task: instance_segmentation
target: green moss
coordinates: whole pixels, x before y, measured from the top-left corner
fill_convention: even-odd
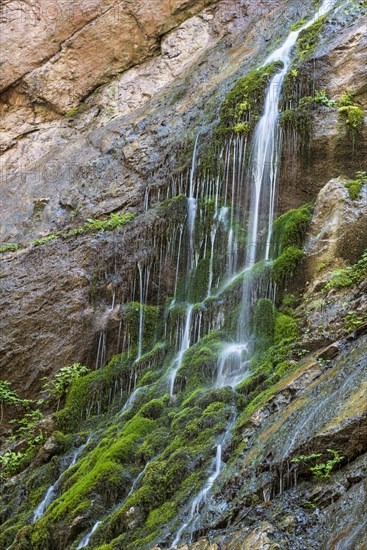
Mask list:
[[[261,113],[265,96],[266,88],[271,78],[283,64],[276,62],[252,71],[247,75],[239,80],[228,94],[222,105],[220,119],[220,125],[218,131],[225,134],[233,132],[248,134],[253,130]]]
[[[163,412],[166,408],[166,406],[163,399],[154,399],[143,405],[139,412],[139,415],[146,418],[155,419],[159,418],[159,417]]]
[[[313,134],[314,126],[314,101],[312,97],[306,96],[301,99],[297,107],[291,109],[287,109],[282,115],[279,122],[281,127],[285,132],[290,133],[296,132],[299,144],[303,147],[308,145]]]
[[[296,320],[291,316],[280,313],[276,315],[275,324],[274,338],[276,343],[278,343],[288,338],[292,339],[292,340],[297,338],[299,333],[298,330],[298,324]]]
[[[150,512],[146,522],[146,526],[149,530],[154,529],[162,525],[168,525],[169,521],[176,515],[177,511],[175,502],[167,502],[158,508]]]
[[[113,403],[113,398],[111,402],[111,388],[114,387],[114,395],[120,400],[120,392],[127,390],[129,384],[130,376],[128,358],[126,354],[113,357],[106,367],[90,373],[84,377],[80,378],[73,383],[69,391],[64,409],[55,414],[55,419],[58,426],[64,431],[72,431],[79,426],[80,422],[86,420],[94,414],[100,414],[108,409]]]
[[[193,272],[190,278],[188,285],[189,292],[188,297],[188,301],[191,303],[198,303],[206,297],[208,288],[209,280],[209,268],[210,260],[208,256],[204,259],[199,260],[197,267]]]
[[[273,252],[275,255],[281,253],[288,247],[295,247],[300,248],[302,245],[312,217],[312,205],[307,204],[295,209],[290,210],[276,219],[273,224],[273,236],[274,248]]]
[[[217,360],[222,346],[219,334],[212,333],[202,339],[195,345],[190,348],[186,353],[181,367],[177,375],[176,386],[184,390],[186,395],[199,388],[211,384],[217,367]]]
[[[74,117],[75,115],[79,113],[80,109],[77,105],[76,107],[71,108],[65,115],[65,117]]]
[[[295,23],[290,26],[290,31],[296,31],[300,29],[306,22],[307,24],[308,19],[306,18],[304,18]]]
[[[299,63],[302,63],[313,55],[319,43],[320,35],[324,28],[325,24],[327,20],[327,14],[321,17],[309,27],[306,29],[302,30],[298,38],[296,46],[296,50]]]
[[[280,255],[273,263],[271,273],[271,277],[277,284],[282,285],[288,280],[293,277],[300,262],[304,255],[304,251],[294,246],[290,246],[283,251]]]
[[[257,301],[254,311],[252,320],[253,332],[257,341],[256,346],[257,349],[265,349],[271,345],[274,337],[274,306],[272,300],[262,298]]]

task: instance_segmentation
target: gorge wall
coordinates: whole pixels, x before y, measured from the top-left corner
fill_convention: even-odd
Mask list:
[[[315,34],[294,51],[294,63],[283,88],[280,104],[282,145],[271,248],[273,265],[254,265],[251,332],[256,342],[248,374],[236,390],[216,384],[221,335],[232,336],[246,274],[232,278],[226,287],[219,284],[226,267],[225,241],[230,209],[218,181],[234,182],[237,155],[248,138],[234,127],[230,137],[223,126],[223,106],[242,77],[251,74],[315,8],[313,1],[177,0],[159,2],[101,1],[71,4],[9,0],[2,7],[1,154],[0,376],[25,399],[42,399],[40,417],[28,430],[15,432],[10,421],[22,418],[22,406],[2,400],[1,454],[16,460],[13,467],[1,461],[0,547],[18,549],[98,548],[102,550],[148,549],[213,550],[303,548],[362,549],[367,530],[363,508],[366,495],[367,405],[365,397],[367,353],[366,268],[367,226],[366,147],[367,143],[366,10],[364,1],[337,2]],[[66,366],[79,363],[91,370],[55,400],[41,388]],[[339,110],[349,93],[349,105],[363,113],[358,131],[353,133]],[[245,227],[237,227],[237,231],[240,260],[248,239]],[[170,393],[166,386],[166,372],[180,357]],[[194,194],[197,205],[194,234],[187,227]],[[283,256],[287,243],[298,255],[298,264]]]

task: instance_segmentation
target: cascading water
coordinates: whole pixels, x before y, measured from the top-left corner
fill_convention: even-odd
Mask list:
[[[72,456],[72,460],[64,471],[60,475],[58,479],[48,489],[46,493],[44,498],[34,511],[33,520],[34,522],[41,518],[44,514],[48,507],[54,499],[56,494],[56,491],[61,479],[65,472],[75,465],[80,455],[92,439],[93,435],[90,435],[85,443],[78,447],[74,452]]]
[[[169,389],[171,397],[174,393],[174,386],[177,373],[182,363],[185,353],[190,346],[190,335],[192,318],[193,306],[192,304],[188,304],[187,307],[185,321],[181,343],[180,350],[175,359],[172,370],[169,375]]]
[[[258,260],[269,260],[279,163],[281,143],[278,121],[279,117],[279,101],[284,80],[291,66],[291,52],[301,31],[308,27],[333,7],[336,1],[326,0],[312,18],[297,31],[291,32],[284,44],[267,58],[264,65],[277,61],[283,62],[283,68],[272,78],[266,95],[263,113],[255,129],[251,150],[249,167],[245,183],[243,181],[242,160],[245,156],[246,141],[242,143],[242,152],[238,151],[238,137],[233,149],[233,166],[238,166],[237,177],[235,169],[232,170],[231,209],[231,217],[227,248],[228,279],[231,283],[237,276],[237,251],[238,243],[234,228],[235,191],[240,182],[251,187],[250,209],[247,215],[248,220],[247,243],[243,272],[251,269]],[[256,278],[249,277],[244,280],[241,305],[237,326],[237,341],[225,344],[219,357],[215,387],[236,386],[246,377],[249,360],[249,319],[251,308],[251,296],[258,294],[253,287]],[[184,532],[191,524],[191,533],[194,528],[193,523],[201,505],[206,500],[211,489],[221,470],[222,445],[218,443],[216,449],[216,467],[196,497],[192,500],[188,515],[177,532],[171,547],[176,548]],[[260,255],[259,248],[260,240],[259,235],[260,225],[266,232],[265,246]],[[226,191],[228,187],[229,168],[227,163],[225,169]],[[212,233],[212,245],[216,230],[213,226]],[[230,141],[226,158],[229,159]],[[209,281],[213,274],[210,272]],[[212,248],[211,258],[214,252]]]
[[[335,0],[326,0],[312,18],[298,30],[291,32],[283,45],[272,53],[264,62],[264,66],[276,61],[282,62],[283,68],[271,80],[266,94],[263,113],[255,129],[252,144],[246,185],[250,185],[251,191],[250,209],[248,213],[248,233],[244,270],[252,268],[257,261],[269,259],[273,217],[276,196],[281,142],[278,122],[279,118],[279,101],[284,80],[291,66],[291,52],[295,45],[300,32],[310,26],[320,17],[329,11],[335,3]],[[221,384],[235,386],[245,377],[247,372],[248,358],[240,359],[248,348],[249,335],[249,320],[251,308],[251,295],[256,295],[256,289],[251,288],[256,278],[250,277],[245,279],[241,306],[237,329],[237,343],[225,346],[219,360],[219,369],[221,373]],[[266,238],[265,249],[259,253],[259,245],[261,241],[259,234],[260,223],[266,231]]]
[[[97,521],[94,525],[90,532],[86,535],[85,536],[78,545],[77,548],[77,550],[87,547],[88,547],[90,541],[92,536],[102,522],[103,521]]]

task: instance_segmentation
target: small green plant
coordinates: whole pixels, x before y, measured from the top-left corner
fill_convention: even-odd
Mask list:
[[[341,107],[346,107],[350,106],[354,104],[354,92],[352,89],[348,88],[342,95],[340,101],[339,99],[338,106]]]
[[[364,123],[365,113],[363,109],[354,102],[354,91],[351,89],[347,89],[342,95],[342,96],[338,103],[339,109],[338,109],[340,121],[345,124],[346,130],[352,141],[354,145],[356,139],[362,131]]]
[[[63,367],[60,370],[56,375],[55,378],[46,382],[43,387],[43,391],[53,397],[57,399],[57,410],[59,409],[60,401],[63,396],[67,393],[69,388],[73,382],[86,374],[91,371],[87,366],[83,366],[79,363],[75,363],[71,365]]]
[[[291,460],[292,463],[304,464],[312,474],[315,479],[323,480],[329,478],[335,466],[341,462],[345,458],[339,454],[341,453],[333,449],[327,449],[327,452],[332,455],[332,458],[324,462],[319,462],[319,458],[323,457],[323,453],[314,453],[310,455],[301,455]]]
[[[324,287],[324,291],[328,291],[332,289],[337,289],[352,286],[361,282],[367,277],[367,249],[363,254],[360,260],[357,261],[354,265],[341,269],[332,272],[331,278],[328,282]]]
[[[11,450],[7,450],[4,454],[0,456],[0,463],[2,471],[2,476],[7,477],[17,473],[24,458],[25,458],[25,454],[20,452],[16,452]]]
[[[350,198],[353,200],[358,200],[360,196],[362,189],[363,185],[367,184],[367,173],[364,171],[360,171],[358,172],[357,172],[354,180],[349,180],[351,181],[346,182],[345,187],[348,189]]]
[[[335,466],[341,462],[345,458],[340,455],[339,451],[331,449],[327,449],[328,453],[332,454],[332,458],[323,463],[317,464],[311,467],[310,466],[310,471],[316,479],[325,479],[329,478]]]
[[[358,315],[358,313],[354,311],[350,311],[342,319],[345,324],[345,327],[348,333],[352,333],[353,332],[359,327],[363,325],[367,322],[367,319],[365,315]]]
[[[19,249],[21,245],[17,244],[10,243],[8,244],[4,244],[0,245],[0,253],[15,251]]]
[[[55,239],[61,234],[57,233],[54,233],[38,239],[36,239],[30,243],[30,246],[37,246],[42,245]]]
[[[72,117],[78,114],[80,108],[78,106],[71,108],[65,115],[65,117]]]
[[[18,407],[23,405],[23,400],[19,398],[18,393],[14,390],[11,389],[11,382],[4,380],[0,380],[0,423],[3,420],[4,410],[6,406],[13,406]]]
[[[321,91],[316,91],[314,98],[315,103],[320,104],[326,107],[330,108],[335,106],[336,105],[336,101],[329,98],[328,98],[326,90],[319,90]]]

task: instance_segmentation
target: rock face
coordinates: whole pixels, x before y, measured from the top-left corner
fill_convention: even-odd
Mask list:
[[[66,241],[59,239],[42,246],[7,255],[7,259],[2,261],[2,275],[1,286],[3,311],[8,311],[8,318],[2,320],[1,368],[3,379],[11,379],[31,396],[39,390],[40,377],[55,374],[62,365],[77,362],[95,367],[100,335],[104,332],[109,335],[104,342],[105,360],[117,352],[117,334],[121,317],[120,306],[130,300],[130,293],[136,274],[138,261],[144,264],[151,262],[154,257],[154,242],[166,247],[169,222],[185,215],[185,210],[174,204],[174,208],[159,208],[139,217],[124,228],[114,232],[92,236],[88,234]],[[161,277],[162,301],[172,290],[172,271],[174,267],[169,265],[170,257],[165,264],[165,276]]]
[[[161,37],[188,17],[202,10],[212,0],[204,0],[197,2],[182,0],[155,2],[127,1],[123,3],[111,0],[102,0],[95,2],[82,2],[75,6],[66,1],[57,4],[44,0],[36,4],[30,3],[6,2],[3,11],[2,47],[5,51],[3,80],[1,84],[2,91],[22,80],[32,101],[46,102],[60,112],[65,112],[79,103],[88,93],[111,77],[143,61],[158,49]]]
[[[306,253],[306,259],[305,266],[308,279],[324,269],[333,267],[344,261],[353,264],[358,260],[367,246],[367,190],[365,186],[362,188],[361,195],[357,200],[352,200],[345,185],[346,181],[341,179],[333,179],[324,186],[318,195],[314,215],[305,249]]]

